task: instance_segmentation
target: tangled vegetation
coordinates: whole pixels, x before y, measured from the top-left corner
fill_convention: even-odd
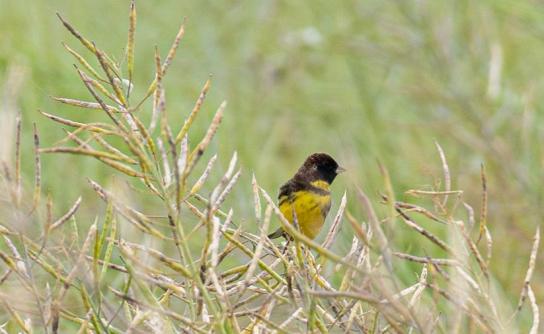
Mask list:
[[[246,231],[234,209],[224,205],[241,175],[235,152],[224,174],[216,168],[217,155],[203,161],[228,105],[221,103],[200,142],[192,145],[187,136],[199,115],[211,84],[208,79],[183,125],[175,130],[169,120],[163,81],[185,32],[183,24],[164,60],[156,50],[155,77],[143,97],[137,101],[131,94],[134,71],[136,8],[132,2],[124,67],[59,15],[60,20],[89,56],[83,56],[70,46],[64,45],[76,61],[75,69],[92,100],[54,97],[60,103],[107,114],[107,121],[82,123],[42,111],[42,115],[68,129],[66,137],[46,148],[34,128],[35,157],[35,187],[26,187],[21,175],[21,116],[16,117],[14,164],[4,163],[1,179],[0,220],[2,272],[0,277],[1,323],[0,332],[47,333],[279,333],[307,332],[414,333],[516,333],[527,323],[519,314],[525,304],[531,309],[530,334],[539,332],[539,309],[530,285],[541,234],[537,228],[523,288],[517,305],[503,298],[488,267],[492,257],[493,240],[487,224],[487,196],[485,170],[482,165],[482,209],[478,215],[464,199],[462,190],[451,189],[451,177],[445,153],[436,143],[443,169],[443,182],[432,191],[412,189],[413,203],[397,201],[386,168],[381,166],[384,183],[383,204],[388,208],[387,215],[379,218],[364,191],[357,189],[357,198],[350,199],[367,213],[365,217],[355,217],[346,209],[348,200],[345,193],[322,244],[307,238],[285,220],[269,192],[259,186],[257,174],[252,181],[254,215],[251,223],[259,227],[257,233]],[[78,198],[67,212],[59,217],[53,215],[54,199],[44,195],[41,186],[41,154],[66,153],[95,158],[124,178],[122,184],[104,185],[94,180],[87,180],[106,207],[92,223],[77,215],[83,199]],[[391,236],[397,223],[405,225],[431,246],[432,253],[421,255],[399,252]],[[330,250],[342,223],[354,232],[350,251],[344,255]],[[294,237],[290,242],[273,242],[266,237],[275,219]],[[415,263],[420,270],[411,283],[398,278],[397,269]],[[154,212],[144,212],[130,200],[136,197],[153,205]],[[151,104],[151,121],[145,125],[141,116]]]

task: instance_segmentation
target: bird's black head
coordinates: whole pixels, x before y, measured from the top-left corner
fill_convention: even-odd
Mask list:
[[[344,171],[344,169],[338,165],[338,164],[330,155],[323,153],[314,153],[307,158],[304,163],[299,169],[296,176],[304,179],[310,182],[321,180],[325,181],[330,184],[334,181],[335,177],[340,173]]]

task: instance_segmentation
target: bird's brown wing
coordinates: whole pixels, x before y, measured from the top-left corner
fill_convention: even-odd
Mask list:
[[[294,193],[301,190],[308,189],[308,187],[312,187],[306,182],[295,179],[290,179],[289,181],[284,184],[280,187],[280,191],[278,196],[278,200],[281,202],[283,198],[288,198]]]
[[[327,205],[321,208],[321,213],[323,217],[323,219],[327,219],[326,218],[330,210],[331,206],[331,201],[329,200],[327,204],[325,204]]]

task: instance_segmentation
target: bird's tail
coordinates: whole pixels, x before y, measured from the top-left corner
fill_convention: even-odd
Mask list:
[[[275,239],[284,236],[285,233],[283,229],[281,227],[277,229],[277,230],[270,234],[268,236],[269,239]]]

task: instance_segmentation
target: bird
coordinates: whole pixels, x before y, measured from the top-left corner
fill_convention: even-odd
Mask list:
[[[296,218],[301,233],[311,239],[315,239],[323,226],[331,205],[330,187],[337,175],[345,171],[329,154],[323,153],[314,153],[307,157],[305,161],[292,178],[280,187],[278,198],[278,207],[285,218],[292,224]],[[287,233],[281,226],[275,231],[267,236],[272,239],[282,237],[289,238]]]

